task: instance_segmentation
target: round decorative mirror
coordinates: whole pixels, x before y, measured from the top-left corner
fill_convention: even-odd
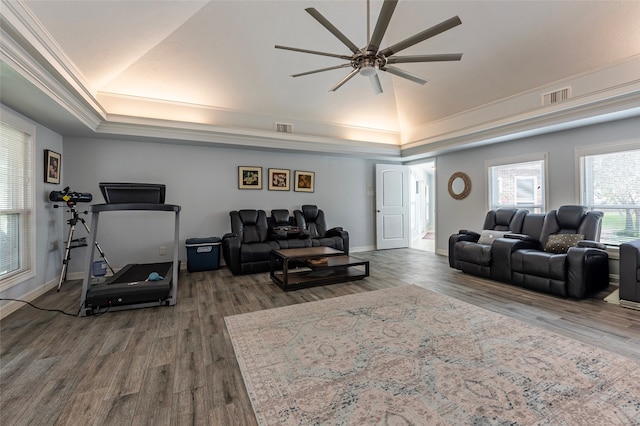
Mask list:
[[[463,199],[468,196],[471,190],[471,181],[469,177],[466,173],[460,172],[456,172],[451,175],[448,182],[448,191],[451,197],[458,200]]]

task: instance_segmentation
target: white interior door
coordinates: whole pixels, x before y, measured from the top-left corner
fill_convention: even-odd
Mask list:
[[[409,170],[408,166],[385,164],[376,164],[376,243],[377,249],[401,248],[409,246],[410,236],[410,227]]]

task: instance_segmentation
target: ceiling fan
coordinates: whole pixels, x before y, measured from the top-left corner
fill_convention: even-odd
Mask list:
[[[390,22],[398,0],[385,0],[383,4],[373,32],[369,37],[369,0],[367,0],[367,45],[361,50],[328,20],[314,8],[307,8],[306,11],[345,45],[350,49],[352,55],[343,55],[278,45],[274,48],[332,57],[350,61],[344,64],[295,74],[291,77],[297,77],[342,68],[352,67],[351,72],[329,90],[336,91],[356,74],[368,76],[376,94],[383,93],[377,70],[384,71],[420,84],[425,84],[427,80],[391,65],[405,63],[452,61],[458,61],[462,58],[462,53],[401,56],[394,56],[396,53],[461,24],[460,18],[455,16],[389,47],[380,50],[380,44]]]

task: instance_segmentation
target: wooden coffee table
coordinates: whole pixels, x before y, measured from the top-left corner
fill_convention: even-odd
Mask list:
[[[270,276],[272,280],[286,291],[314,286],[330,284],[362,279],[369,276],[369,262],[347,255],[341,251],[326,247],[311,247],[309,248],[281,249],[272,251],[270,257]],[[282,266],[282,270],[278,270],[279,262]]]

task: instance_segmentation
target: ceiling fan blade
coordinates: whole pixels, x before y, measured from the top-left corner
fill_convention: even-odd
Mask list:
[[[402,41],[384,49],[380,53],[386,57],[388,57],[398,52],[423,41],[461,24],[462,23],[459,17],[455,16],[419,33]]]
[[[379,78],[379,77],[376,72],[376,74],[371,75],[369,78],[374,91],[376,95],[381,93],[383,92]]]
[[[395,67],[388,66],[381,70],[383,70],[395,75],[423,85],[428,81],[422,78],[410,73]]]
[[[367,51],[376,52],[379,50],[380,44],[389,24],[391,19],[398,0],[385,0],[383,4],[374,30],[372,34],[371,39],[367,47]]]
[[[360,51],[356,45],[352,42],[330,22],[314,8],[307,8],[305,10],[336,37],[351,50],[354,54]]]
[[[336,91],[349,80],[358,73],[359,69],[354,69],[345,77],[330,89],[330,91]]]
[[[411,63],[418,62],[428,62],[451,61],[457,61],[461,60],[462,54],[442,54],[420,55],[409,56],[393,57],[387,58],[387,64]]]
[[[278,45],[273,46],[277,49],[289,50],[292,51],[306,53],[319,55],[333,57],[342,59],[347,60],[351,60],[352,58],[351,56],[335,54],[324,52],[316,51],[305,49],[290,47]]]
[[[291,75],[291,77],[297,77],[326,71],[343,68],[352,66],[349,62],[348,64],[344,64],[336,66],[324,68],[296,74]]]

